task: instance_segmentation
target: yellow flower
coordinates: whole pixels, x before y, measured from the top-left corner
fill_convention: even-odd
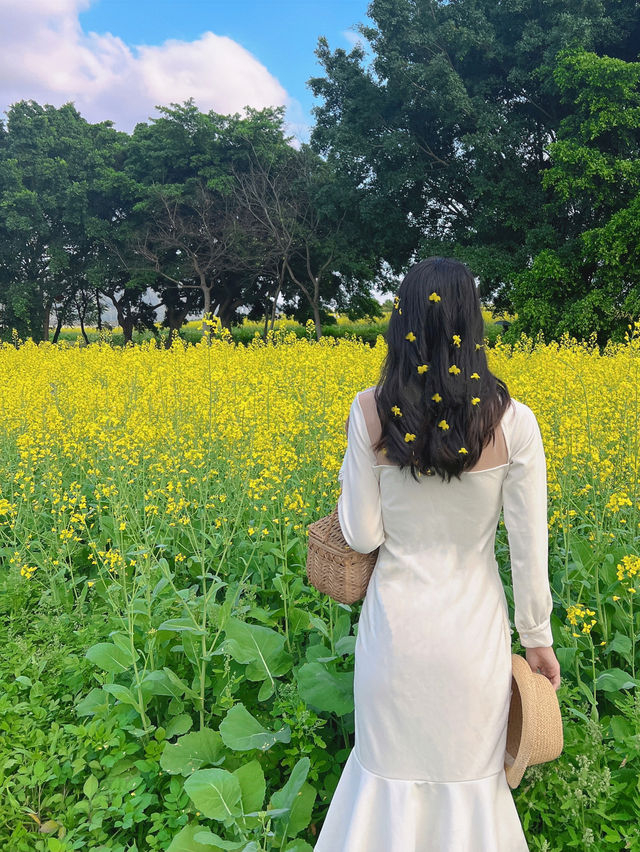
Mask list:
[[[614,595],[612,599],[615,601],[619,600],[621,598],[618,596]]]
[[[458,367],[454,364],[449,368],[449,372],[455,374],[459,374],[461,371],[459,367]]]
[[[396,415],[397,416],[402,416],[402,413],[400,409],[397,405],[394,405],[391,409],[392,413]]]
[[[248,528],[248,533],[249,535],[253,535],[255,531],[256,530],[252,527]]]
[[[472,397],[471,402],[472,405],[476,405],[479,403],[480,399],[479,397]]]
[[[399,305],[399,301],[400,301],[398,296],[397,295],[394,299],[394,308],[397,309],[398,309]]]
[[[126,529],[126,521],[125,523],[124,521],[120,523],[119,529],[122,531]]]
[[[409,433],[407,432],[405,435],[405,442],[415,441],[416,436],[415,434]]]
[[[436,392],[432,397],[433,400],[437,402],[439,402],[443,399],[442,398],[439,393]]]
[[[475,345],[476,350],[483,348],[483,344],[480,344],[476,343],[476,347]]]
[[[453,337],[453,341],[456,346],[460,347],[461,339],[460,335],[454,333]]]
[[[432,292],[428,298],[432,301],[436,302],[441,300],[441,298],[435,291],[433,292]]]
[[[428,368],[428,367],[428,364],[418,365],[417,368],[418,373],[421,374],[426,372]]]
[[[469,452],[463,447],[461,447],[458,452],[461,453],[467,454]]]
[[[444,418],[438,424],[438,426],[444,430],[450,429],[449,428],[449,426]]]
[[[475,372],[471,374],[470,378],[475,379],[480,379],[479,373]]]
[[[406,339],[412,342],[416,340],[416,337],[412,331],[411,331],[406,335]]]

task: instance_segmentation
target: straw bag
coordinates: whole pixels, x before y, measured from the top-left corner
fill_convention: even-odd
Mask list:
[[[306,569],[308,580],[315,588],[341,603],[351,604],[365,597],[369,580],[377,559],[379,548],[369,553],[364,554],[354,550],[346,543],[340,527],[337,505],[331,514],[308,525],[308,547]]]

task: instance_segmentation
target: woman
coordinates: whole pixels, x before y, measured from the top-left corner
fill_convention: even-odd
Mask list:
[[[346,763],[315,846],[315,852],[525,852],[528,847],[504,770],[511,683],[511,636],[506,599],[494,553],[495,535],[502,509],[509,543],[517,631],[531,669],[547,676],[557,691],[561,671],[552,647],[550,620],[553,600],[549,589],[546,461],[539,427],[532,409],[509,395],[506,384],[489,371],[483,343],[483,318],[474,279],[465,264],[440,256],[413,265],[399,288],[387,333],[388,351],[378,385],[358,393],[349,410],[347,447],[339,476],[343,488],[338,503],[340,525],[347,543],[362,554],[381,547],[360,614],[355,650],[355,744]]]

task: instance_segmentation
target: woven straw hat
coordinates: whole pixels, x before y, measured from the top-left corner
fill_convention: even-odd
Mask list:
[[[505,765],[505,772],[510,788],[518,787],[527,766],[551,761],[559,756],[563,748],[563,729],[560,709],[555,689],[546,676],[532,670],[525,658],[516,654],[512,654],[512,688],[507,730]]]

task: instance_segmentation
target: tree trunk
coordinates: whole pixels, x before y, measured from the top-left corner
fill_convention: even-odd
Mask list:
[[[116,304],[116,307],[118,322],[123,331],[124,343],[132,341],[132,338],[134,326],[134,322],[132,318],[126,315],[121,306],[123,300],[120,300],[120,302]],[[115,301],[112,297],[112,300],[115,305]]]
[[[101,331],[102,329],[101,310],[101,306],[98,287],[96,289],[95,293],[96,297],[97,317],[97,331]]]
[[[271,318],[271,330],[273,330],[275,322],[276,310],[277,305],[277,301],[281,291],[284,277],[285,270],[284,263],[279,276],[278,284],[273,302]]]
[[[313,313],[316,332],[316,337],[319,342],[322,335],[322,329],[320,313],[319,306],[316,300],[313,304]]]
[[[61,309],[58,313],[56,324],[56,329],[53,336],[52,343],[57,343],[58,341],[62,326],[66,316],[67,309],[71,301],[71,296],[63,305]]]
[[[63,322],[63,314],[61,313],[58,315],[56,327],[52,340],[52,343],[56,344],[58,341],[62,326]]]
[[[129,317],[120,321],[120,324],[123,330],[124,339],[124,343],[131,342],[134,328],[134,323]]]
[[[50,314],[52,305],[51,302],[45,302],[43,306],[44,310],[43,319],[42,334],[42,338],[45,342],[49,340],[50,326]]]
[[[181,311],[177,311],[170,308],[166,308],[166,319],[169,330],[169,334],[165,344],[165,348],[169,349],[173,343],[174,337],[174,331],[178,335],[188,313],[188,309]]]
[[[84,322],[85,311],[84,310],[81,312],[79,312],[79,316],[81,329],[81,332],[86,344],[89,344],[89,340],[85,329]]]
[[[203,292],[204,299],[203,318],[202,326],[203,336],[206,336],[211,341],[211,327],[206,324],[205,319],[209,319],[211,318],[207,315],[211,313],[211,290],[204,280],[204,276],[201,275],[201,288]]]

